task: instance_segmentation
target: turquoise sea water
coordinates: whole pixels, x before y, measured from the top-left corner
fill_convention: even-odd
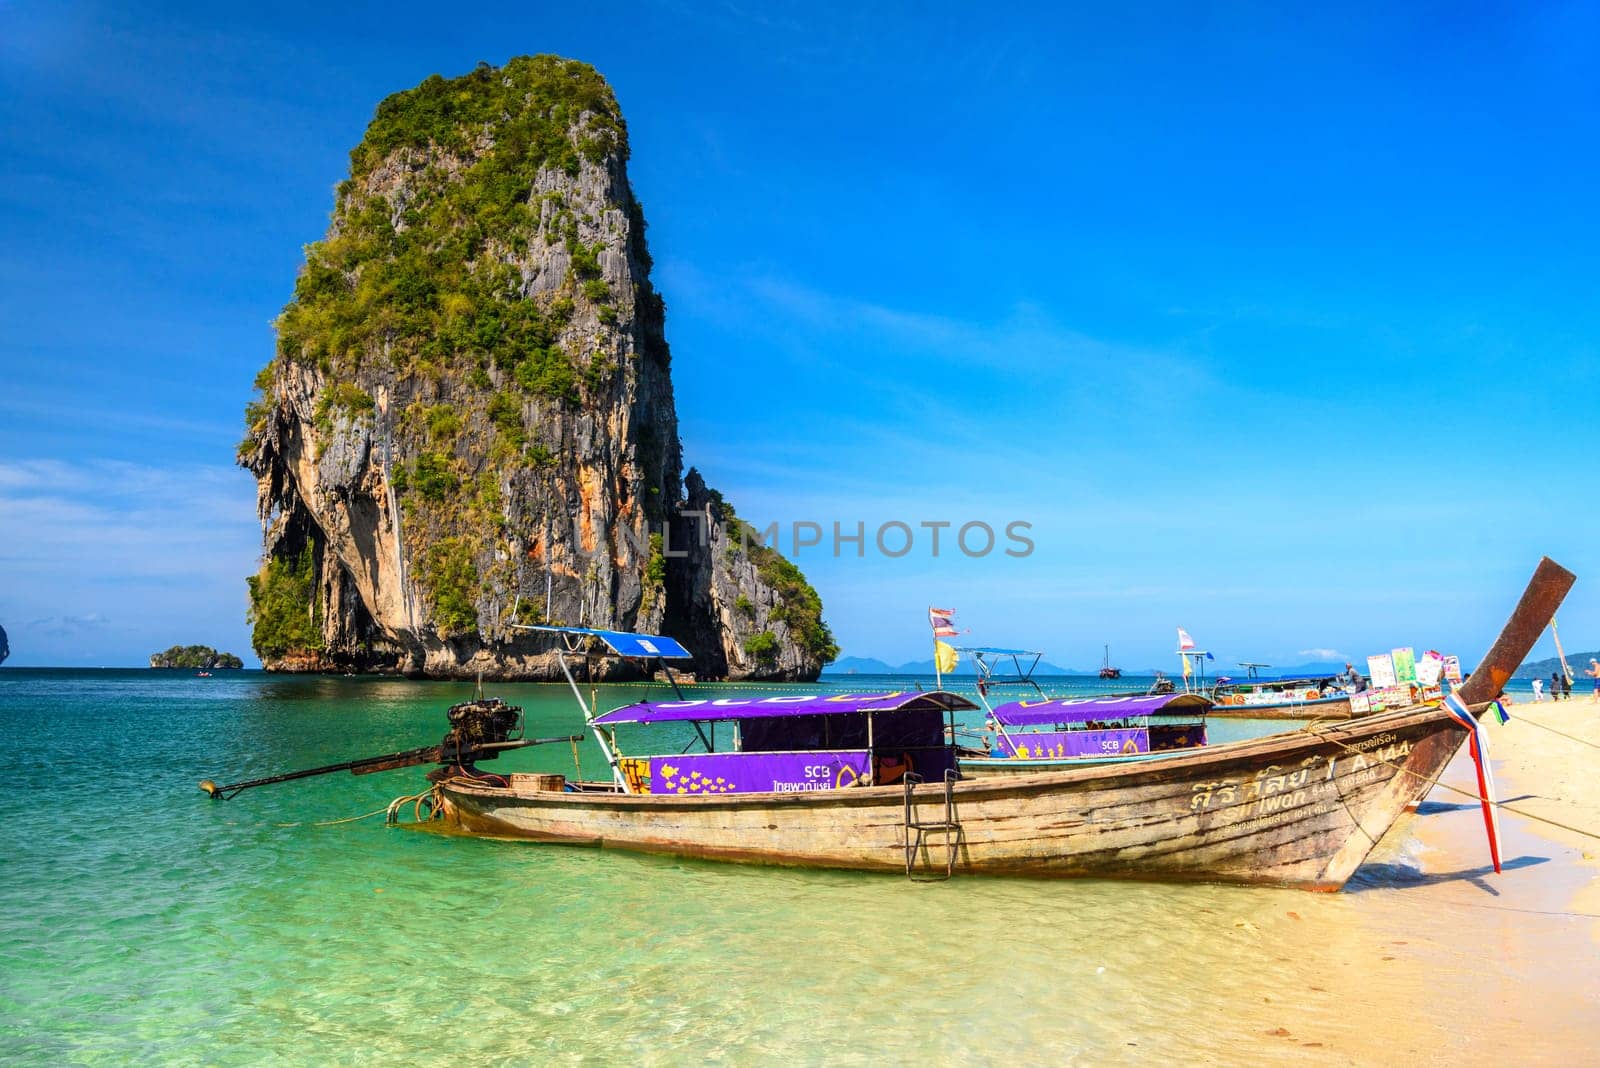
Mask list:
[[[4,669],[0,688],[0,1062],[49,1064],[476,1063],[753,1063],[777,1057],[811,1065],[945,1059],[1103,1062],[1157,1056],[1231,1060],[1343,1060],[1367,1048],[1374,1025],[1351,1019],[1349,997],[1429,981],[1454,944],[1400,833],[1345,895],[1223,887],[963,879],[926,886],[891,877],[750,868],[561,847],[482,841],[383,826],[383,817],[326,827],[316,823],[373,811],[422,787],[422,769],[305,780],[213,803],[195,788],[203,776],[225,781],[431,743],[443,733],[443,709],[471,687],[395,680]],[[527,709],[529,735],[575,734],[580,721],[564,686],[497,686],[491,690]],[[1455,1041],[1448,1026],[1414,1018],[1391,1034],[1395,1056]],[[559,746],[509,755],[494,770],[571,770],[571,751]],[[1213,737],[1282,728],[1218,722]],[[602,688],[602,705],[638,698],[635,688]],[[585,771],[604,767],[597,751],[585,746]],[[1473,869],[1476,854],[1445,866]]]

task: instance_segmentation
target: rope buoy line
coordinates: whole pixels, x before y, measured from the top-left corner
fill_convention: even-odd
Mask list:
[[[1600,749],[1600,745],[1586,739],[1567,733],[1543,723],[1529,719],[1519,712],[1514,718],[1516,722],[1528,724],[1550,732],[1559,736],[1591,748]]]
[[[1414,778],[1430,782],[1433,786],[1442,788],[1470,799],[1480,804],[1484,801],[1478,794],[1420,774],[1386,759],[1358,750],[1335,738],[1328,737],[1320,731],[1314,730],[1308,724],[1307,731],[1321,736],[1348,751],[1369,760],[1384,764]],[[1513,807],[1503,802],[1490,802],[1497,808],[1536,822],[1543,823],[1600,842],[1600,833],[1577,827]]]
[[[1475,902],[1443,900],[1431,903],[1435,905],[1442,904],[1448,907],[1472,908],[1484,910],[1574,919],[1600,919],[1600,913],[1587,912],[1532,909]]]
[[[275,826],[287,828],[302,826],[315,826],[320,827],[333,826],[361,821],[388,812],[388,806],[361,815],[328,821],[279,823]]]

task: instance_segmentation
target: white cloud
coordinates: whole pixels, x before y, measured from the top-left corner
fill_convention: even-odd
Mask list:
[[[797,328],[837,339],[853,337],[870,345],[875,357],[871,366],[847,360],[853,389],[875,388],[875,374],[887,395],[909,391],[919,398],[950,393],[928,373],[935,365],[946,364],[945,372],[973,376],[960,383],[959,394],[984,386],[984,375],[1025,376],[1036,387],[1069,385],[1077,393],[1108,390],[1131,391],[1147,403],[1169,392],[1191,403],[1197,391],[1219,384],[1192,353],[1129,344],[1093,337],[1057,321],[1045,308],[1020,300],[1002,317],[948,315],[888,306],[852,295],[836,295],[770,275],[742,272],[728,278],[714,278],[679,260],[664,264],[665,287],[699,313],[792,338]],[[896,356],[913,363],[920,374],[909,377],[896,371]],[[829,359],[825,349],[808,351],[808,360]],[[933,382],[936,388],[917,390],[922,381]]]
[[[260,542],[252,480],[244,471],[217,465],[154,466],[117,460],[68,461],[39,459],[0,462],[0,616],[8,625],[14,657],[25,653],[32,663],[133,662],[176,641],[201,641],[244,652],[244,578],[257,567]]]
[[[111,621],[99,612],[90,612],[79,616],[49,616],[30,621],[26,625],[29,629],[49,634],[77,636],[87,631],[102,629],[109,625]]]
[[[1298,655],[1315,660],[1338,660],[1347,659],[1346,654],[1338,650],[1329,648],[1301,649]]]

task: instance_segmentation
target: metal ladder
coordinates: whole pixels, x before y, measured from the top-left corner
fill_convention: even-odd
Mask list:
[[[954,810],[953,787],[959,776],[955,770],[946,770],[944,777],[944,819],[939,822],[922,822],[917,819],[914,795],[915,786],[925,783],[923,776],[909,771],[904,777],[904,819],[906,875],[914,881],[944,881],[953,875],[963,832]],[[929,834],[943,834],[948,851],[945,868],[941,876],[933,866],[931,856],[927,870],[919,876],[917,869],[917,858],[924,848]]]

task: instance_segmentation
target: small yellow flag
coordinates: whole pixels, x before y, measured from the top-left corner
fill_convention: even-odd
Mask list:
[[[936,650],[936,666],[939,673],[950,673],[956,668],[959,658],[957,650],[946,642],[936,640],[935,644]]]
[[[1190,659],[1187,653],[1181,654],[1183,675],[1186,679],[1191,676],[1192,672]]]

